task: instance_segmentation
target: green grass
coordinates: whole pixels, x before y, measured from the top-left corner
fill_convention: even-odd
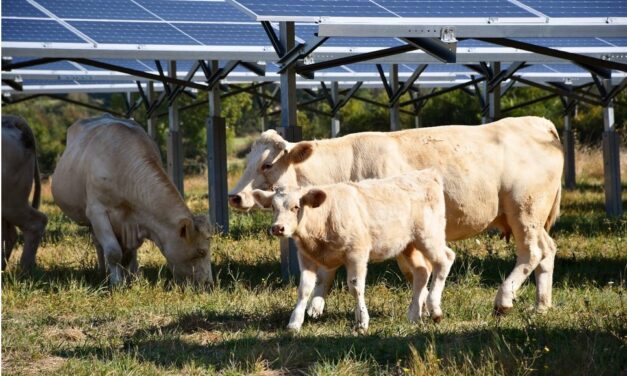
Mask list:
[[[436,325],[426,320],[421,324],[411,324],[405,319],[411,293],[393,261],[370,266],[366,298],[372,320],[368,335],[359,335],[352,331],[354,301],[345,288],[344,273],[337,278],[322,319],[307,319],[300,334],[294,335],[284,329],[296,299],[296,284],[281,281],[277,240],[266,235],[265,229],[271,220],[267,213],[235,214],[231,218],[231,236],[213,239],[213,266],[217,284],[211,291],[199,291],[190,286],[170,286],[162,255],[149,243],[140,248],[141,276],[128,287],[110,291],[95,271],[96,256],[87,231],[69,222],[52,203],[46,186],[43,209],[50,217],[47,234],[38,256],[39,268],[30,274],[16,272],[17,250],[7,272],[2,274],[2,371],[6,374],[53,374],[57,375],[108,374],[277,374],[286,373],[328,375],[384,374],[397,375],[511,374],[614,375],[627,373],[627,316],[624,278],[627,265],[627,221],[606,219],[603,210],[603,194],[600,181],[586,180],[576,192],[564,192],[561,218],[553,232],[558,245],[554,287],[554,308],[543,316],[532,312],[536,289],[532,281],[525,284],[518,295],[512,314],[499,319],[492,316],[492,304],[499,282],[514,267],[514,247],[492,234],[451,244],[458,256],[443,296],[444,321]],[[195,212],[207,210],[204,177],[188,180],[187,201]]]

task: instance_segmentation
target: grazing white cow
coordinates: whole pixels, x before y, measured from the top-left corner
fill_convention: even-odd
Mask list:
[[[36,263],[36,253],[47,223],[47,217],[38,210],[40,202],[41,188],[38,163],[36,156],[36,142],[32,131],[24,119],[16,116],[4,115],[2,119],[2,261],[2,270],[5,269],[18,237],[16,227],[22,231],[24,239],[24,247],[20,262],[21,268],[25,270],[32,269]],[[32,203],[29,203],[29,198],[34,183],[34,192]]]
[[[394,257],[404,257],[413,275],[413,296],[408,315],[409,320],[413,322],[420,320],[423,300],[420,295],[426,293],[426,279],[419,277],[421,265],[412,265],[413,252],[421,252],[432,265],[435,277],[427,302],[427,306],[434,321],[439,322],[443,313],[440,307],[444,284],[456,255],[445,245],[445,230],[446,222],[442,178],[434,169],[416,171],[390,178],[365,180],[354,183],[342,183],[289,190],[279,189],[273,193],[260,190],[253,190],[253,197],[262,207],[274,209],[274,218],[271,234],[283,237],[293,237],[297,245],[301,272],[297,304],[291,316],[288,329],[299,331],[303,322],[307,303],[316,283],[316,272],[319,268],[334,269],[345,264],[347,271],[347,282],[350,291],[356,299],[355,316],[358,330],[364,331],[368,329],[369,317],[364,298],[367,266],[368,261],[380,261]]]
[[[446,231],[447,241],[471,237],[489,228],[498,228],[508,237],[512,233],[516,241],[517,265],[500,287],[495,300],[495,313],[504,313],[512,307],[515,293],[533,270],[536,274],[536,309],[541,313],[551,306],[552,277],[556,247],[548,232],[559,214],[563,160],[562,148],[557,131],[550,121],[537,117],[505,118],[494,123],[478,126],[444,126],[383,133],[375,132],[358,133],[334,139],[288,143],[274,131],[265,131],[252,147],[244,174],[229,195],[229,204],[236,209],[247,210],[254,206],[252,189],[271,189],[274,185],[299,186],[317,185],[391,176],[412,170],[433,167],[443,175],[447,222]],[[315,292],[310,312],[317,316],[321,310],[313,304],[322,301],[335,273],[321,270],[319,274],[320,286]]]
[[[109,270],[110,284],[115,285],[123,281],[124,277],[137,271],[137,250],[146,238],[151,240],[159,247],[176,279],[187,279],[198,283],[212,282],[209,243],[209,227],[205,217],[193,215],[163,169],[157,147],[141,127],[132,121],[106,115],[78,121],[68,129],[67,147],[58,163],[52,178],[52,191],[55,201],[67,216],[80,224],[90,226],[93,233],[101,271]]]

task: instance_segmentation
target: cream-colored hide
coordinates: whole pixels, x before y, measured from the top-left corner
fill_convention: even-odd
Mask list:
[[[437,323],[443,314],[440,305],[444,284],[456,255],[445,245],[445,229],[446,225],[442,178],[434,169],[411,172],[391,178],[365,180],[355,183],[340,183],[285,191],[280,189],[274,193],[258,190],[253,191],[253,197],[261,206],[274,209],[274,220],[270,231],[277,236],[293,237],[297,245],[301,272],[297,306],[292,313],[288,328],[299,331],[303,322],[307,303],[316,283],[316,273],[318,269],[334,270],[345,264],[347,271],[347,285],[357,301],[355,312],[358,330],[364,331],[368,329],[369,318],[364,298],[367,263],[398,257],[404,258],[413,276],[413,297],[408,314],[409,320],[413,322],[420,319],[427,283],[422,265],[412,264],[413,254],[419,252],[433,265],[434,281],[426,303],[432,317]]]
[[[4,270],[18,238],[16,227],[21,230],[24,238],[24,246],[19,266],[25,270],[32,269],[36,263],[36,253],[47,223],[47,217],[38,210],[41,192],[39,170],[36,155],[36,142],[32,131],[26,122],[20,117],[5,115],[2,119],[2,270]],[[33,186],[33,181],[35,186],[32,205],[28,200]]]
[[[209,226],[205,218],[193,216],[162,167],[158,149],[141,127],[134,122],[105,115],[100,117],[78,121],[68,129],[67,147],[58,163],[52,178],[52,191],[55,201],[66,215],[80,224],[90,226],[93,233],[101,271],[108,269],[111,284],[115,285],[123,281],[125,277],[137,271],[137,248],[148,238],[157,245],[165,257],[176,279],[187,279],[198,283],[212,282],[209,245]]]
[[[471,237],[491,227],[500,229],[506,236],[513,235],[516,241],[517,261],[515,268],[500,287],[495,302],[496,312],[501,313],[512,307],[515,294],[525,279],[535,270],[537,292],[536,307],[539,312],[551,307],[552,274],[556,247],[548,232],[559,213],[563,159],[562,149],[556,129],[550,121],[538,117],[505,118],[493,123],[477,126],[443,126],[384,133],[372,132],[354,134],[335,139],[289,143],[273,131],[265,131],[252,147],[244,174],[229,196],[230,205],[239,209],[249,209],[254,205],[252,189],[269,189],[273,186],[286,185],[308,186],[391,176],[413,170],[432,167],[443,175],[447,222],[446,231],[447,240],[456,240]],[[315,290],[314,295],[324,299],[324,288]],[[313,306],[312,314],[318,315],[320,311]],[[326,275],[327,280],[332,281],[333,275]],[[322,282],[321,286],[329,286],[330,282]]]

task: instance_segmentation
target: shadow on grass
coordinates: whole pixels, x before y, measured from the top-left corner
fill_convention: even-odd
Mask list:
[[[193,315],[182,316],[172,324],[142,329],[125,338],[122,345],[114,349],[89,345],[56,352],[57,356],[111,361],[123,354],[160,367],[180,369],[192,361],[196,366],[212,367],[219,370],[236,366],[245,367],[265,359],[272,368],[281,368],[296,372],[303,372],[317,362],[336,364],[346,359],[374,361],[378,366],[393,370],[399,366],[407,367],[411,344],[423,359],[431,360],[428,353],[434,350],[445,365],[464,365],[481,364],[491,361],[500,365],[509,373],[528,367],[555,373],[582,374],[619,374],[623,365],[621,360],[624,350],[620,339],[608,332],[589,329],[555,329],[543,327],[501,328],[494,321],[489,328],[474,329],[461,333],[442,333],[433,324],[417,325],[414,333],[406,336],[374,334],[356,336],[347,328],[334,335],[293,335],[277,327],[277,320],[284,320],[286,313],[272,314],[262,318],[236,314],[224,315],[199,312]],[[251,334],[243,338],[225,339],[224,331],[236,332],[249,327]],[[258,336],[260,332],[268,329],[275,335]],[[196,339],[190,339],[188,334],[197,334]],[[590,351],[591,343],[597,351]],[[320,325],[313,322],[305,325]]]

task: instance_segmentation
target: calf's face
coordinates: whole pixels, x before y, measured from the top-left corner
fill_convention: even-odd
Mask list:
[[[274,216],[272,225],[270,229],[270,234],[281,237],[291,237],[296,232],[301,221],[306,207],[316,208],[323,204],[328,195],[321,189],[313,188],[311,189],[303,189],[288,191],[281,189],[275,192],[268,192],[260,190],[254,190],[252,194],[257,204],[264,208],[272,208]]]
[[[313,151],[313,146],[307,142],[293,144],[286,141],[273,130],[268,130],[261,135],[260,139],[256,141],[247,157],[247,164],[242,176],[236,185],[229,193],[229,205],[238,210],[248,210],[256,204],[251,192],[256,189],[271,191],[274,186],[297,186],[297,178],[293,164],[301,163],[310,157]]]
[[[195,216],[192,218],[183,218],[178,222],[176,237],[169,238],[166,243],[164,252],[170,268],[174,276],[177,281],[188,281],[200,284],[209,284],[213,283],[211,264],[210,244],[209,240],[210,234],[210,227],[205,216]]]

